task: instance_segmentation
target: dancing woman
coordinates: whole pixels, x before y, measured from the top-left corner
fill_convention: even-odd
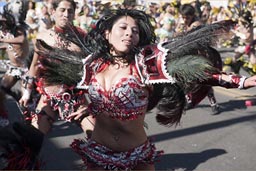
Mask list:
[[[97,23],[95,28],[89,32],[82,44],[90,54],[86,57],[65,49],[57,49],[49,47],[41,40],[36,41],[39,55],[44,57],[39,59],[43,66],[39,72],[42,82],[48,85],[58,85],[62,87],[80,89],[83,93],[87,93],[91,102],[79,112],[68,114],[65,118],[70,120],[93,116],[96,120],[92,135],[86,139],[77,139],[70,145],[83,159],[85,168],[89,170],[155,170],[154,163],[163,151],[157,151],[154,145],[147,136],[143,126],[146,112],[157,106],[156,120],[161,124],[170,126],[179,122],[183,113],[186,102],[185,94],[190,91],[194,84],[220,85],[229,88],[248,88],[256,85],[256,76],[248,78],[222,73],[203,55],[191,55],[195,50],[209,47],[221,33],[227,31],[226,23],[218,23],[203,27],[180,37],[176,37],[166,43],[155,44],[156,38],[150,17],[142,11],[131,9],[119,9],[108,11]],[[64,97],[63,92],[53,91],[46,94]],[[44,84],[39,84],[39,88],[44,89]]]
[[[56,63],[42,59],[45,65],[41,78],[51,84],[59,84],[59,78],[65,78],[64,84],[74,85],[88,94],[91,102],[84,110],[66,117],[70,119],[92,115],[96,121],[91,138],[76,140],[70,145],[83,159],[85,166],[88,170],[104,169],[113,170],[154,170],[154,163],[162,151],[156,151],[154,144],[148,138],[144,129],[144,120],[146,112],[155,107],[159,108],[155,119],[161,124],[170,125],[176,124],[180,121],[186,103],[185,94],[193,89],[196,84],[218,85],[229,88],[248,88],[256,85],[255,77],[247,78],[235,75],[228,75],[215,68],[211,61],[201,54],[192,55],[195,50],[201,50],[210,46],[220,34],[226,32],[229,24],[223,22],[201,27],[201,28],[183,35],[175,37],[168,42],[154,44],[156,39],[153,27],[150,22],[151,18],[142,11],[137,10],[120,9],[108,11],[97,23],[96,28],[89,32],[83,44],[91,54],[85,58],[81,55],[79,62],[77,55],[71,52],[50,49],[41,41],[36,42],[40,52],[48,55],[48,59],[56,59]],[[54,66],[54,75],[49,79],[48,75],[53,72],[47,68],[48,64],[50,69]],[[64,68],[67,73],[62,73]],[[79,70],[70,69],[75,68]]]

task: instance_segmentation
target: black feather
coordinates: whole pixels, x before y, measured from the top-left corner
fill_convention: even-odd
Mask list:
[[[169,61],[168,60],[167,69],[170,75],[176,79],[176,83],[181,87],[185,89],[189,88],[192,85],[199,82],[203,82],[203,81],[208,79],[211,78],[211,73],[217,73],[218,69],[214,67],[210,61],[204,57],[196,55],[188,55],[181,58],[176,58]],[[188,90],[183,90],[186,91],[190,91]]]
[[[37,53],[43,57],[46,57],[50,59],[54,59],[64,61],[68,63],[77,64],[77,65],[82,64],[82,58],[83,60],[86,56],[86,53],[82,52],[71,51],[67,49],[64,49],[54,48],[46,44],[43,40],[37,39],[36,44],[37,49],[38,49]]]
[[[38,74],[39,77],[44,79],[47,83],[48,84],[64,84],[69,86],[77,84],[82,78],[83,72],[82,74],[83,68],[83,66],[82,59],[85,58],[85,54],[82,52],[78,52],[70,51],[66,49],[61,49],[53,48],[47,45],[44,41],[40,40],[39,39],[36,43],[37,49],[38,49],[37,53],[38,53],[40,57],[39,59],[41,64],[42,64]]]
[[[184,115],[184,108],[186,103],[185,96],[183,89],[176,84],[163,84],[162,98],[161,99],[158,103],[157,108],[158,111],[155,112],[157,113],[156,118],[157,122],[163,125],[172,126],[172,125],[176,125],[179,123],[182,116],[183,113]]]
[[[216,23],[207,25],[203,25],[196,28],[185,34],[177,36],[165,43],[163,45],[164,48],[169,49],[170,53],[167,58],[178,58],[187,55],[196,54],[198,50],[201,50],[210,46],[212,46],[216,44],[221,36],[225,36],[225,35],[236,22],[230,21],[232,20],[226,20],[228,21],[223,21]]]
[[[193,30],[183,35],[178,36],[169,41],[164,43],[162,46],[169,51],[167,57],[166,62],[168,73],[176,80],[175,84],[162,84],[160,96],[157,106],[157,110],[158,108],[156,119],[158,123],[169,126],[178,124],[185,110],[184,108],[186,103],[185,95],[189,92],[194,92],[202,86],[201,83],[212,78],[212,74],[220,73],[221,69],[221,64],[218,64],[221,60],[219,53],[211,47],[218,41],[219,37],[227,33],[232,26],[236,22],[230,21],[222,21],[218,23],[207,25],[200,26]]]
[[[83,50],[86,55],[88,55],[92,52],[85,46],[84,41],[86,36],[79,33],[78,29],[75,27],[71,25],[69,25],[70,32],[69,30],[67,33],[66,39],[70,41],[78,46]]]

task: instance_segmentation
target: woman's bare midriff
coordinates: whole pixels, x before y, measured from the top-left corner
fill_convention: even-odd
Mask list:
[[[115,151],[123,152],[129,150],[138,146],[144,143],[147,139],[146,133],[143,126],[145,116],[139,116],[139,118],[134,120],[125,121],[121,121],[117,119],[112,118],[106,114],[101,114],[97,116],[95,117],[97,117],[92,137],[93,140]]]

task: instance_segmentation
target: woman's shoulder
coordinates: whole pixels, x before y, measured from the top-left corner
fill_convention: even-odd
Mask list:
[[[52,29],[48,29],[48,30],[42,32],[38,32],[37,35],[37,39],[50,39],[48,38],[53,37],[54,33],[55,34],[53,30]]]

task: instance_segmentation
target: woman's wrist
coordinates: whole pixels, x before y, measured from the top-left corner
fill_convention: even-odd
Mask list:
[[[35,77],[27,76],[23,79],[23,86],[25,89],[29,88],[29,89],[33,88],[34,83],[36,78]]]
[[[26,100],[25,99],[27,100],[30,99],[31,94],[32,90],[33,89],[26,88],[28,89],[24,89],[22,99]]]
[[[240,79],[239,83],[239,87],[237,88],[242,89],[248,88],[247,87],[245,84],[245,80],[248,78],[246,76],[242,76]]]
[[[245,81],[247,78],[247,77],[239,75],[229,74],[221,73],[223,74],[220,74],[214,75],[214,78],[219,81],[219,84],[224,87],[229,88],[235,88],[244,89],[248,87],[245,83]]]

